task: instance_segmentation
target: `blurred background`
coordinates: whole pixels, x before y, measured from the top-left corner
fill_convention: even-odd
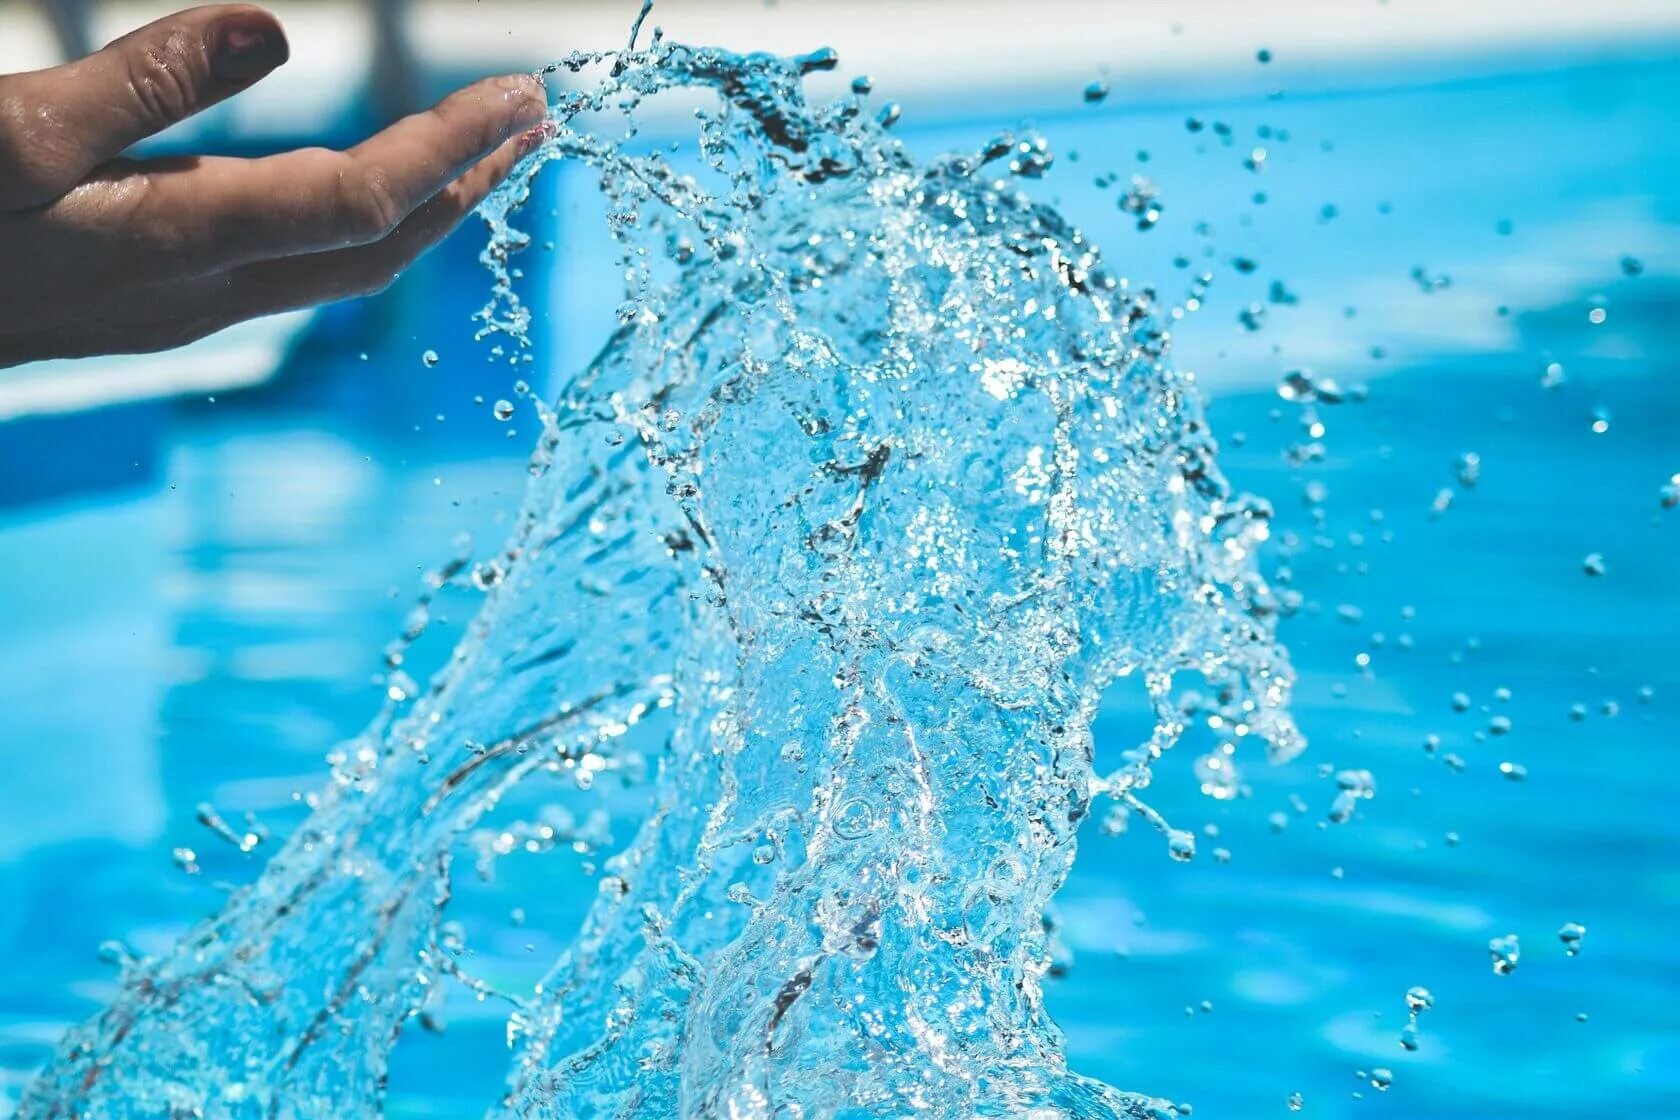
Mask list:
[[[1680,282],[1680,5],[1668,0],[1551,4],[1497,0],[660,0],[650,20],[673,38],[750,50],[838,49],[842,67],[811,86],[835,97],[860,73],[905,111],[897,132],[919,154],[975,148],[1003,128],[1041,130],[1057,161],[1033,193],[1068,213],[1133,283],[1154,285],[1173,314],[1176,360],[1202,380],[1227,475],[1279,508],[1269,570],[1283,595],[1311,753],[1281,769],[1247,759],[1240,797],[1199,793],[1193,740],[1161,766],[1154,803],[1201,840],[1198,860],[1177,865],[1146,826],[1091,828],[1057,915],[1068,958],[1049,995],[1076,1069],[1222,1117],[1305,1116],[1669,1120],[1680,1115],[1680,816],[1670,804],[1680,689]],[[283,835],[324,775],[323,755],[376,711],[381,653],[432,570],[460,552],[495,549],[518,507],[537,424],[515,381],[545,393],[605,340],[619,294],[589,175],[559,167],[527,208],[523,292],[538,314],[531,351],[509,357],[474,341],[472,315],[489,297],[473,221],[379,298],[245,324],[174,354],[39,364],[0,372],[0,1116],[68,1024],[100,1009],[115,984],[101,942],[160,949],[261,866],[197,823],[204,802],[232,824]],[[271,5],[291,34],[292,61],[255,89],[155,140],[151,151],[267,152],[305,143],[345,144],[470,78],[624,43],[638,3],[565,0],[296,1]],[[468,928],[476,971],[512,991],[529,987],[577,926],[601,852],[512,855],[481,883],[464,857],[453,915]],[[397,1050],[390,1115],[456,1117],[481,1113],[505,1070],[504,1008],[457,994],[442,1034],[411,1032]],[[0,2],[0,72],[47,66],[171,10],[170,3]],[[1097,726],[1098,752],[1111,760],[1148,726],[1133,698],[1116,695]],[[449,595],[411,667],[439,664],[474,605]],[[1371,769],[1378,790],[1345,825],[1326,821],[1341,770]],[[1340,385],[1340,403],[1284,400],[1277,385],[1299,368]],[[1398,1047],[1408,986],[1433,990],[1417,1053]],[[622,842],[640,811],[634,789],[593,800]],[[1515,973],[1495,976],[1486,943],[1512,933],[1524,949]],[[1588,927],[1581,954],[1567,958],[1556,932],[1567,921]],[[650,135],[688,139],[691,121],[650,120]]]

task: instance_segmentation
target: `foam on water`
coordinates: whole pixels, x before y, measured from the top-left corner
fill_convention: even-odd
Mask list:
[[[446,668],[422,689],[402,674],[394,646],[389,708],[341,755],[316,809],[252,884],[166,955],[125,964],[121,995],[71,1036],[22,1106],[21,1117],[377,1117],[390,1046],[453,968],[440,938],[452,849],[512,784],[545,767],[612,768],[622,736],[658,708],[671,722],[640,833],[611,861],[584,927],[509,1023],[516,1054],[498,1117],[1169,1116],[1175,1111],[1071,1073],[1039,987],[1051,959],[1044,912],[1072,865],[1079,826],[1104,796],[1144,814],[1185,858],[1194,847],[1140,800],[1154,761],[1176,741],[1186,717],[1174,676],[1195,674],[1229,744],[1256,737],[1279,759],[1301,748],[1287,711],[1292,674],[1273,634],[1274,607],[1251,554],[1266,532],[1268,507],[1228,491],[1190,377],[1172,368],[1150,290],[1128,286],[1061,217],[1012,185],[1049,159],[1037,138],[1000,138],[977,153],[918,163],[856,95],[808,104],[802,78],[833,57],[778,58],[666,44],[565,60],[569,73],[610,70],[584,92],[558,94],[549,140],[487,206],[497,283],[486,331],[526,331],[508,260],[522,242],[509,218],[546,162],[579,159],[597,171],[629,285],[613,339],[547,410],[518,527],[497,556],[440,574],[488,588],[484,606]],[[1155,732],[1112,774],[1094,771],[1090,724],[1104,690],[1127,675],[1142,680],[1157,713]],[[635,138],[634,107],[676,88],[711,90],[693,172]]]

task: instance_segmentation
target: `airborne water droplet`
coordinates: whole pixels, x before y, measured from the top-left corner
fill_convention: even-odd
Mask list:
[[[1502,976],[1509,975],[1515,971],[1520,957],[1520,945],[1516,934],[1508,934],[1489,939],[1488,948],[1492,961],[1492,968],[1495,973]]]
[[[1193,834],[1187,831],[1174,829],[1168,833],[1168,849],[1170,857],[1174,860],[1180,862],[1189,862],[1194,858],[1196,850],[1196,842]]]

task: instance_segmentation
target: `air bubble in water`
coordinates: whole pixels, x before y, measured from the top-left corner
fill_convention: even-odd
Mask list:
[[[1586,926],[1576,922],[1567,922],[1562,925],[1558,932],[1558,936],[1563,945],[1567,956],[1573,957],[1579,954],[1586,932]]]
[[[499,398],[492,407],[492,415],[499,421],[508,421],[514,416],[515,408],[511,401]]]
[[[440,360],[439,354],[434,349],[427,349],[422,353],[421,358],[422,363],[428,368],[432,368],[437,366]]]
[[[1583,570],[1589,577],[1596,577],[1604,575],[1608,569],[1602,555],[1595,552],[1587,555],[1583,562]]]

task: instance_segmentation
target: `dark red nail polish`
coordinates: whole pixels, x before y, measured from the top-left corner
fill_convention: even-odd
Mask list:
[[[243,84],[261,77],[285,62],[289,56],[289,49],[284,35],[272,20],[261,16],[242,15],[227,19],[212,30],[210,56],[212,73],[221,81],[234,84]]]

